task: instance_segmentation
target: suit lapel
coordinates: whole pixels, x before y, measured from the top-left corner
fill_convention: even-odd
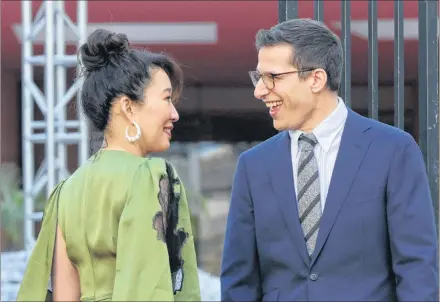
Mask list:
[[[292,166],[292,161],[290,149],[290,138],[288,132],[283,132],[278,136],[278,140],[276,142],[276,149],[271,156],[274,156],[269,165],[272,186],[277,198],[281,212],[287,226],[287,229],[300,255],[306,264],[309,265],[310,259],[307,253],[306,246],[298,215],[296,195],[294,187],[293,171]]]
[[[323,214],[321,220],[315,251],[312,256],[312,266],[315,261],[327,239],[330,232],[355,178],[370,144],[370,137],[364,133],[370,128],[370,124],[363,118],[349,109],[346,123],[342,137],[340,146],[333,172]]]

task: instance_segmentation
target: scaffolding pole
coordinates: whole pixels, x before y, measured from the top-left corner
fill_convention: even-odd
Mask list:
[[[76,145],[78,149],[78,166],[86,161],[89,153],[88,138],[88,126],[80,109],[79,98],[79,91],[82,83],[80,78],[76,79],[71,87],[67,88],[67,72],[69,68],[77,67],[77,55],[66,55],[67,40],[65,34],[72,34],[74,41],[78,47],[86,41],[87,29],[87,1],[77,1],[77,23],[75,24],[65,12],[64,1],[43,1],[33,19],[32,1],[22,0],[22,131],[23,187],[25,202],[24,239],[26,251],[32,249],[35,242],[35,222],[41,221],[42,213],[35,211],[35,200],[45,190],[46,199],[58,182],[65,178],[69,175],[68,166],[67,145]],[[44,66],[44,94],[34,80],[34,67]],[[33,48],[36,39],[40,32],[44,32],[44,55],[34,55]],[[78,110],[75,119],[68,119],[66,108],[75,96],[78,103],[76,107]],[[43,145],[45,150],[44,159],[35,173],[36,162],[35,145]],[[41,114],[43,119],[36,119],[34,114],[37,107]]]

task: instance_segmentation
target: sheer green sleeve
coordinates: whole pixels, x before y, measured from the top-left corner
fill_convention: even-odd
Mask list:
[[[60,182],[52,192],[48,199],[45,206],[41,230],[40,231],[34,247],[28,260],[28,262],[18,294],[17,301],[51,301],[52,297],[51,293],[48,289],[50,280],[56,232],[58,213],[58,200],[60,190],[64,182]]]
[[[194,238],[191,226],[192,226],[190,218],[191,218],[190,211],[184,186],[178,179],[175,184],[176,190],[176,195],[178,196],[179,216],[179,221],[176,229],[185,231],[188,235],[182,247],[182,253],[183,267],[182,269],[184,277],[181,291],[178,291],[175,298],[176,301],[201,301],[199,279],[197,262],[196,258]]]
[[[188,208],[182,184],[177,177],[173,168],[162,159],[149,159],[139,167],[127,196],[127,201],[120,220],[117,240],[116,273],[112,300],[117,301],[129,300],[156,301],[164,301],[185,300],[200,301],[200,295],[196,261]]]

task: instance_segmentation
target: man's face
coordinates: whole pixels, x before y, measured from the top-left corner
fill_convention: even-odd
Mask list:
[[[272,78],[266,75],[298,71],[290,62],[292,58],[292,47],[286,44],[262,47],[258,54],[258,60],[257,71],[264,76],[264,81],[270,84],[266,86],[261,78],[255,86],[254,95],[257,99],[261,99],[266,105],[270,109],[269,112],[273,119],[274,128],[278,130],[307,130],[307,122],[311,117],[316,107],[316,103],[311,88],[314,79],[308,79],[300,80],[297,73],[290,73],[273,77],[273,85],[270,85]]]

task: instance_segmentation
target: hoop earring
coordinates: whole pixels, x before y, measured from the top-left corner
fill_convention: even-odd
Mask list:
[[[125,137],[128,141],[132,143],[140,139],[141,134],[141,130],[139,125],[134,121],[133,120],[133,124],[136,128],[137,132],[135,136],[131,136],[128,134],[129,126],[126,127],[125,133]]]

